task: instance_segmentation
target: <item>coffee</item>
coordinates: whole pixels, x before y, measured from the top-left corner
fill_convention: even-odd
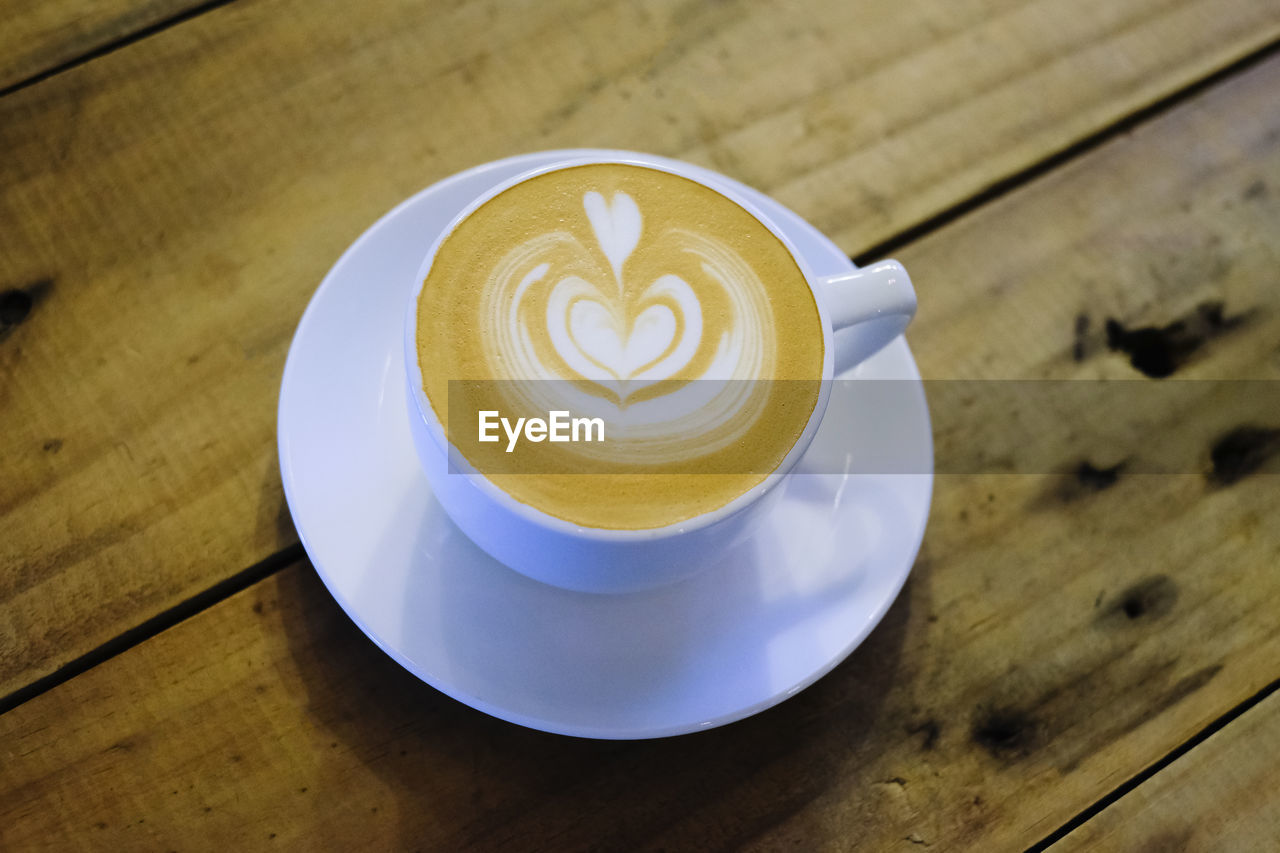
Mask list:
[[[590,528],[637,529],[667,526],[718,508],[752,488],[779,465],[803,432],[817,402],[824,357],[822,320],[806,279],[782,241],[741,206],[699,183],[658,169],[611,163],[561,168],[518,183],[483,203],[444,237],[431,263],[417,307],[417,346],[427,399],[461,456],[512,497],[553,516]],[[485,440],[477,430],[477,419],[558,413],[602,420],[607,434],[601,442]]]

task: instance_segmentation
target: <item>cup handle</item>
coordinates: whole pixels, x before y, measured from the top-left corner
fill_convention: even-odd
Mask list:
[[[857,332],[840,336],[836,351],[835,373],[846,370],[872,356],[903,332],[916,312],[917,300],[909,275],[896,260],[884,260],[850,272],[820,279],[818,283],[829,311],[834,332],[857,326]]]

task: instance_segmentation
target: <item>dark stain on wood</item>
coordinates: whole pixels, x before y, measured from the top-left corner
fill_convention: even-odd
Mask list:
[[[932,719],[928,719],[907,729],[909,735],[923,734],[920,747],[924,751],[931,751],[935,747],[940,734],[940,727],[936,720]]]
[[[16,326],[25,320],[31,309],[34,300],[25,290],[11,289],[0,293],[0,325],[7,326]]]
[[[1145,578],[1123,590],[1113,601],[1100,612],[1096,619],[1099,624],[1115,627],[1139,621],[1148,622],[1160,619],[1173,610],[1179,595],[1177,585],[1169,576],[1161,574]]]
[[[1050,510],[1065,504],[1069,504],[1112,488],[1118,482],[1128,461],[1124,460],[1110,466],[1096,465],[1088,458],[1059,471],[1059,475],[1050,479],[1047,486],[1029,505],[1034,510]]]
[[[47,294],[53,285],[53,278],[43,278],[35,281],[23,287],[0,291],[0,341],[4,340],[12,330],[27,320],[33,309]]]
[[[1177,853],[1187,850],[1194,836],[1194,829],[1164,829],[1144,840],[1141,845],[1136,849],[1136,853]]]
[[[1227,486],[1236,483],[1261,469],[1266,462],[1280,451],[1280,428],[1242,425],[1217,438],[1210,451],[1212,468],[1208,478],[1214,485]]]
[[[1088,459],[1080,462],[1075,471],[1076,482],[1084,489],[1093,492],[1099,492],[1110,488],[1115,485],[1125,463],[1121,462],[1109,467],[1096,467]]]
[[[1107,344],[1111,350],[1125,353],[1135,369],[1152,378],[1164,378],[1173,374],[1208,340],[1237,328],[1247,320],[1246,313],[1226,317],[1222,301],[1202,303],[1189,315],[1164,326],[1151,326],[1129,329],[1113,318],[1108,318],[1106,325]]]
[[[1205,666],[1167,686],[1167,676],[1178,668],[1178,658],[1135,669],[1126,679],[1134,695],[1142,695],[1141,702],[1115,706],[1115,715],[1102,723],[1102,727],[1085,740],[1068,744],[1068,755],[1060,756],[1059,769],[1064,775],[1073,772],[1083,760],[1145,725],[1209,684],[1222,668],[1221,664]],[[1075,695],[1076,708],[1089,707],[1089,696]]]
[[[1074,339],[1072,351],[1074,361],[1083,362],[1088,354],[1088,335],[1091,323],[1091,317],[1086,313],[1081,313],[1076,316],[1074,327]]]
[[[997,707],[978,710],[971,731],[972,740],[997,759],[1008,761],[1026,756],[1040,743],[1039,725],[1034,716],[1014,707]]]
[[[42,448],[46,453],[57,454],[62,448],[64,443],[61,438],[51,438],[43,443]]]
[[[1142,721],[1154,718],[1209,684],[1224,667],[1220,664],[1216,664],[1203,667],[1184,677],[1171,686],[1153,701],[1149,712]]]
[[[1243,199],[1249,201],[1256,201],[1265,199],[1269,195],[1268,186],[1264,180],[1260,179],[1254,181],[1246,187],[1242,194]]]

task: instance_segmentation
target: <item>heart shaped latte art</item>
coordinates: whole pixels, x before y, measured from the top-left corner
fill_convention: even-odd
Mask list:
[[[568,328],[552,329],[554,340],[559,344],[563,333],[567,332],[568,351],[560,353],[567,360],[584,355],[589,363],[603,368],[615,379],[631,379],[642,367],[657,361],[675,340],[677,321],[671,309],[663,305],[652,305],[642,311],[627,331],[620,327],[624,325],[597,301],[582,300],[574,303],[569,312]],[[562,322],[562,318],[548,311],[548,323]],[[557,301],[554,294],[551,301]]]
[[[493,373],[522,381],[511,386],[516,405],[530,411],[571,410],[575,415],[600,416],[623,432],[611,435],[610,454],[634,448],[638,456],[653,462],[727,445],[737,434],[724,425],[745,418],[749,398],[759,400],[742,382],[768,376],[773,355],[769,302],[763,285],[745,260],[712,236],[669,227],[647,235],[641,210],[628,193],[615,192],[610,199],[592,190],[583,195],[583,210],[595,246],[566,229],[551,230],[527,239],[505,255],[492,270],[482,306],[483,338]],[[647,272],[629,272],[627,264],[641,248],[648,252]],[[654,269],[654,257],[678,259],[682,274]],[[707,323],[707,305],[716,305],[715,323]],[[588,455],[600,449],[581,444],[577,449]]]
[[[691,287],[677,275],[664,275],[648,287],[638,301],[639,311],[632,317],[600,288],[576,276],[567,276],[552,286],[546,309],[547,330],[556,353],[580,378],[598,382],[617,391],[624,398],[645,385],[674,376],[692,360],[702,340],[702,318],[700,305]],[[625,393],[620,383],[627,382]]]

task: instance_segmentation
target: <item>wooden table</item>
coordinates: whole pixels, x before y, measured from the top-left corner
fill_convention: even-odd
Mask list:
[[[420,187],[477,162],[553,146],[624,147],[689,159],[759,187],[806,216],[858,260],[894,254],[913,271],[922,307],[908,338],[925,376],[936,379],[1277,379],[1280,374],[1280,8],[1279,0],[868,0],[858,3],[551,3],[258,0],[0,1],[0,768],[0,849],[502,849],[555,850],[1280,849],[1280,524],[1280,421],[1226,423],[1214,404],[1165,413],[1134,406],[1062,413],[1061,474],[981,470],[938,477],[925,544],[904,592],[872,636],[832,674],[781,706],[718,730],[659,742],[589,742],[524,730],[458,704],[414,679],[369,643],[330,599],[303,555],[283,499],[274,441],[276,395],[292,330],[323,273],[367,224]],[[1112,418],[1156,444],[1174,420],[1198,440],[1182,473],[1150,475],[1068,445],[1075,429]],[[970,451],[970,434],[934,415],[939,466]]]

